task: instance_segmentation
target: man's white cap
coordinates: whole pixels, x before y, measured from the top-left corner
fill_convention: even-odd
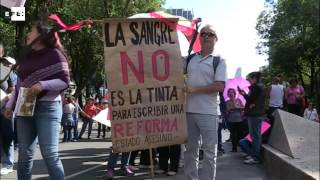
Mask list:
[[[10,63],[10,64],[15,65],[16,64],[16,60],[11,57],[7,56],[8,57],[1,57],[4,59]]]

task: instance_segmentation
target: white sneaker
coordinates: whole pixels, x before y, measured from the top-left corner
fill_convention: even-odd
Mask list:
[[[166,174],[169,176],[174,176],[178,173],[174,171],[170,171]]]
[[[260,162],[256,160],[251,157],[249,158],[243,161],[245,162],[242,163],[250,165],[255,164],[259,164]]]
[[[13,172],[13,167],[8,167],[10,168],[6,167],[5,168],[1,168],[1,170],[0,174],[2,175],[6,175]]]

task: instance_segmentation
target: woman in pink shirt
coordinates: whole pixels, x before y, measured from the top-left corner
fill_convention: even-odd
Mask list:
[[[296,79],[292,79],[289,81],[290,85],[286,90],[286,98],[287,102],[288,112],[295,114],[299,116],[302,116],[302,113],[304,101],[304,88],[300,85],[298,84],[298,80]]]

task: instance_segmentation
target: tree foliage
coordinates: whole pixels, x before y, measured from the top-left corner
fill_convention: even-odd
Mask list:
[[[306,88],[310,98],[317,101],[319,104],[320,100],[319,90],[320,90],[320,51],[319,36],[320,32],[319,27],[319,4],[318,0],[279,0],[276,2],[268,0],[270,1],[266,1],[266,9],[260,14],[256,28],[262,40],[257,47],[259,52],[268,54],[269,58],[269,73],[273,74],[269,77],[281,73],[290,78],[294,77],[299,79]]]

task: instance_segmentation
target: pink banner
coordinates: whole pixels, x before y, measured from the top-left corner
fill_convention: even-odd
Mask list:
[[[268,122],[264,121],[263,121],[261,125],[261,134],[264,134],[271,126]],[[250,141],[252,144],[252,138],[250,134],[249,134],[244,138]]]

